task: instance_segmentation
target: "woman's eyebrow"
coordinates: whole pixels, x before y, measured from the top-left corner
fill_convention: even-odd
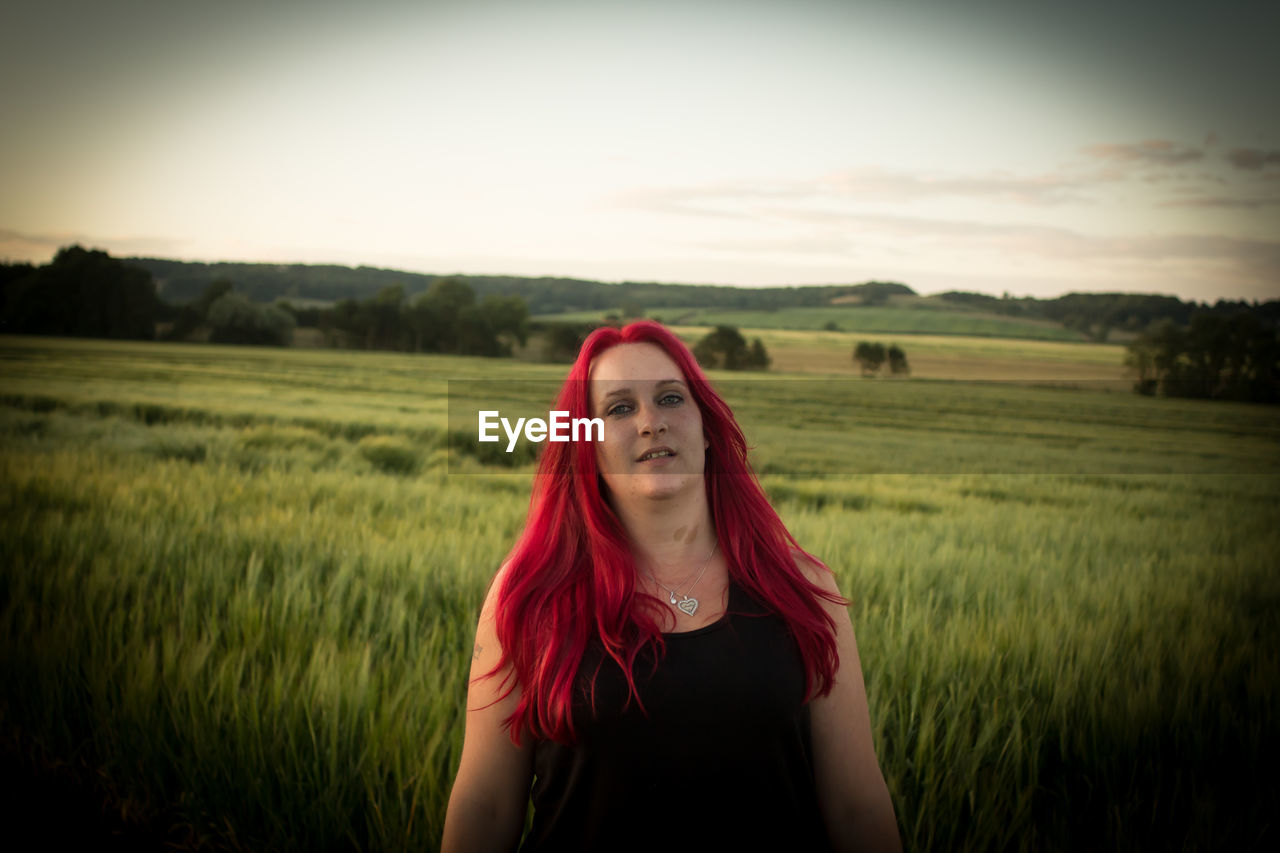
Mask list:
[[[633,394],[632,388],[627,387],[621,387],[608,392],[601,397],[601,402],[620,396],[629,396]],[[684,386],[683,381],[674,378],[657,381],[654,386],[656,388],[672,385]]]
[[[631,388],[624,388],[615,389],[607,393],[602,397],[602,401],[610,399],[617,396],[626,396],[632,394]]]

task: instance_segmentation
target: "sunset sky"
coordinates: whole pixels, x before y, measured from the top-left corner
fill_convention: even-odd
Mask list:
[[[43,261],[75,241],[116,254],[194,259],[363,264],[409,270],[750,285],[902,281],[924,294],[953,289],[1050,297],[1070,291],[1154,291],[1197,300],[1280,297],[1280,2],[1220,2],[861,2],[610,2],[239,2],[9,0],[0,12],[0,259]]]

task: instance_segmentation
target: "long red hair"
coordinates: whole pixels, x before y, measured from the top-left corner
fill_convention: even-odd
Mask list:
[[[508,723],[516,744],[525,730],[535,737],[571,742],[574,737],[571,707],[574,686],[586,649],[594,636],[624,673],[632,695],[640,703],[634,672],[637,658],[647,646],[662,654],[665,643],[651,604],[657,600],[637,588],[635,564],[627,534],[602,493],[592,442],[545,443],[534,479],[526,528],[509,556],[496,601],[496,632],[503,654],[487,678],[507,670],[503,696],[518,684],[521,694]],[[710,513],[732,580],[786,621],[804,663],[808,698],[828,693],[838,664],[833,622],[819,599],[841,600],[810,582],[795,563],[797,553],[821,565],[801,549],[770,505],[748,462],[746,439],[724,400],[715,392],[687,347],[662,325],[643,320],[621,328],[598,328],[585,340],[556,401],[555,409],[569,412],[571,418],[591,417],[588,381],[594,358],[619,343],[649,343],[658,346],[678,365],[700,414],[708,443],[704,476]]]

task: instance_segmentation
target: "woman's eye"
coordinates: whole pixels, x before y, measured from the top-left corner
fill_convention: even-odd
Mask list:
[[[673,405],[677,405],[683,402],[683,398],[681,395],[674,393],[670,393],[662,396],[659,400],[660,404],[671,406]]]
[[[618,403],[608,409],[606,414],[610,416],[615,416],[629,413],[631,406],[627,403]]]

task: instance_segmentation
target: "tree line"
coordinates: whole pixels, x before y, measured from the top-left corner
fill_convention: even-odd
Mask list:
[[[1000,297],[977,293],[952,291],[939,294],[940,299],[973,309],[1015,317],[1053,320],[1097,342],[1105,342],[1113,331],[1140,333],[1166,321],[1178,326],[1187,326],[1195,314],[1211,314],[1225,317],[1244,312],[1256,314],[1264,323],[1280,323],[1280,301],[1254,302],[1219,300],[1212,304],[1187,301],[1168,295],[1121,293],[1072,293],[1052,299],[1014,298],[1007,293]]]
[[[1166,320],[1144,332],[1127,347],[1126,363],[1136,376],[1135,390],[1141,394],[1268,403],[1280,403],[1280,328],[1253,312],[1220,313],[1203,310],[1192,315],[1185,327]]]
[[[73,246],[60,250],[49,264],[37,267],[30,264],[0,264],[0,332],[122,339],[151,339],[165,306],[157,299],[150,273],[109,257],[105,252]]]
[[[437,278],[424,293],[409,299],[403,285],[389,285],[368,299],[345,299],[325,308],[296,308],[286,303],[266,306],[251,299],[226,277],[207,283],[197,297],[176,306],[160,298],[150,272],[102,252],[73,246],[61,249],[48,265],[0,264],[0,332],[148,340],[157,338],[185,341],[206,329],[210,342],[288,346],[300,325],[320,328],[329,346],[493,356],[510,355],[515,344],[526,344],[528,308],[519,297],[490,295],[479,301],[467,282],[454,278]]]
[[[388,286],[403,285],[410,293],[424,292],[439,279],[451,278],[468,284],[481,302],[488,295],[521,297],[533,315],[595,310],[606,312],[628,305],[645,306],[773,310],[784,307],[829,305],[833,299],[844,299],[856,304],[880,304],[893,294],[915,295],[909,286],[893,282],[872,282],[818,286],[787,286],[754,288],[627,281],[618,283],[560,277],[546,277],[434,275],[360,266],[246,263],[202,263],[150,258],[130,258],[127,262],[152,272],[161,297],[176,304],[196,300],[213,281],[224,278],[236,281],[238,289],[254,302],[366,300]],[[638,312],[624,312],[623,316],[639,316]]]
[[[409,300],[403,285],[386,286],[374,296],[366,300],[345,299],[328,309],[313,309],[315,324],[332,343],[368,349],[445,353],[488,356],[511,356],[515,344],[526,345],[528,336],[528,307],[519,296],[488,295],[479,301],[470,285],[458,278],[447,277],[435,280],[424,293]]]
[[[150,272],[100,251],[74,246],[61,249],[48,265],[0,264],[0,332],[153,340],[158,326],[166,339],[183,341],[204,328],[213,342],[288,345],[299,327],[316,327],[329,345],[368,349],[503,356],[526,344],[531,327],[527,302],[517,295],[478,294],[469,277],[433,277],[424,291],[411,297],[404,284],[387,284],[367,298],[345,298],[330,306],[263,305],[238,290],[229,278],[208,282],[196,297],[176,306],[159,297]],[[1142,394],[1280,403],[1280,302],[1250,303],[1222,301],[1197,307],[1172,297],[1126,294],[1071,294],[1051,302],[1060,310],[1103,323],[1143,329],[1128,347],[1126,362],[1136,375],[1135,389]],[[694,353],[706,368],[767,369],[771,359],[758,338],[749,345],[736,328],[722,325],[695,344]],[[547,324],[542,326],[547,360],[570,361],[593,324]],[[876,375],[886,363],[894,374],[909,372],[906,354],[898,347],[863,341],[852,354],[865,375]],[[901,291],[894,283],[869,283],[857,297],[871,304]],[[974,306],[1024,301],[955,293],[951,296]]]
[[[196,300],[212,282],[224,277],[236,282],[237,290],[255,303],[368,300],[387,287],[401,285],[410,293],[426,292],[438,279],[451,278],[469,284],[479,302],[488,296],[520,296],[533,316],[578,311],[621,311],[619,317],[641,316],[647,308],[776,310],[781,308],[847,305],[852,308],[885,304],[894,296],[916,296],[909,285],[881,280],[852,284],[753,288],[637,282],[610,283],[561,277],[447,276],[406,272],[363,266],[227,263],[210,264],[137,257],[128,262],[152,272],[160,298],[177,305]],[[1073,293],[1051,299],[952,291],[936,297],[966,308],[1011,316],[1057,322],[1095,341],[1107,341],[1114,331],[1133,335],[1165,319],[1185,327],[1193,313],[1206,312],[1228,315],[1245,309],[1261,314],[1268,322],[1280,321],[1280,300],[1251,304],[1221,300],[1211,305],[1164,295],[1115,293]]]

